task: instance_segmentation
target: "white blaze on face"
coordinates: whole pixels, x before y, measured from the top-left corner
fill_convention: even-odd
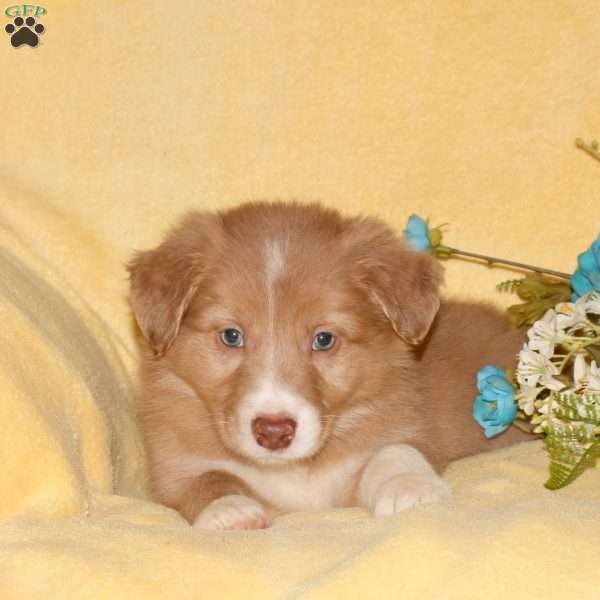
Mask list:
[[[265,272],[268,288],[271,287],[277,276],[283,272],[285,264],[285,259],[282,246],[282,242],[278,240],[267,240],[265,244],[265,249],[264,253],[265,259]]]
[[[265,360],[263,364],[263,376],[258,378],[256,387],[241,398],[237,410],[237,444],[243,453],[258,460],[273,461],[295,460],[305,458],[311,455],[318,449],[321,430],[319,414],[316,408],[301,395],[284,384],[277,375],[277,344],[282,342],[277,340],[276,321],[276,297],[275,288],[276,280],[285,272],[285,243],[279,240],[266,240],[264,251],[264,267],[267,319],[267,329],[262,333],[265,352]],[[260,446],[255,439],[252,430],[252,423],[256,418],[270,415],[279,415],[291,418],[296,422],[296,431],[291,444],[286,448],[270,450]]]
[[[265,340],[268,349],[267,356],[267,368],[273,371],[275,354],[275,331],[274,327],[275,319],[275,283],[278,277],[284,272],[285,264],[284,249],[281,241],[275,240],[267,240],[265,243],[264,255],[265,267],[264,271],[265,276],[267,318],[268,326]]]

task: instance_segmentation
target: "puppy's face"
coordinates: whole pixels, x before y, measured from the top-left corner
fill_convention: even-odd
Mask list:
[[[218,216],[192,215],[158,249],[138,256],[132,265],[132,299],[138,322],[160,360],[189,385],[209,411],[221,443],[235,453],[260,463],[279,463],[307,459],[319,452],[353,417],[368,409],[369,400],[388,393],[409,360],[410,346],[424,337],[439,306],[437,291],[439,274],[429,257],[412,253],[387,229],[378,222],[344,219],[334,212],[312,206],[251,204]],[[198,423],[199,435],[206,424]]]

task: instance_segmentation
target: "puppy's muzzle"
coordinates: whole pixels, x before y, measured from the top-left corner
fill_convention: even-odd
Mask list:
[[[262,447],[271,450],[277,450],[287,448],[291,443],[294,437],[296,430],[296,421],[288,416],[276,415],[263,415],[255,419],[252,423],[252,431],[257,444]]]

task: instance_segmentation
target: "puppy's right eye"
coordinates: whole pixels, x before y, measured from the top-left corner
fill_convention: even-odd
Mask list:
[[[317,351],[323,351],[330,350],[335,344],[336,340],[336,336],[332,333],[328,331],[321,331],[315,335],[312,346],[312,350]]]
[[[224,345],[231,347],[243,347],[243,336],[242,332],[237,329],[233,328],[228,328],[220,333],[220,338]]]

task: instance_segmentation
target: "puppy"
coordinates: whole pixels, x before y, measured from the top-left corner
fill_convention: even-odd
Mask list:
[[[178,510],[195,527],[210,529],[266,528],[273,516],[281,512],[363,505],[376,516],[390,515],[417,504],[448,498],[448,484],[438,475],[451,460],[525,439],[522,433],[512,429],[493,441],[487,441],[471,416],[476,371],[488,363],[510,367],[523,339],[496,310],[478,304],[440,303],[441,268],[430,255],[410,251],[396,233],[374,218],[347,218],[322,206],[290,203],[252,203],[217,214],[190,213],[156,249],[137,254],[130,263],[132,308],[144,338],[139,409],[146,444],[153,492],[159,501]]]

